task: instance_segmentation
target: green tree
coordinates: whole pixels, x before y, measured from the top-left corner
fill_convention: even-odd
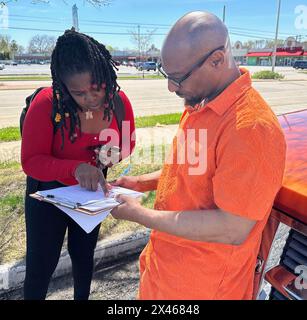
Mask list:
[[[9,60],[10,58],[10,52],[11,54],[10,47],[10,38],[7,36],[0,35],[0,59],[3,60]]]
[[[106,49],[111,53],[117,50],[117,48],[115,48],[109,45],[108,46],[107,44]]]
[[[10,38],[8,36],[4,36],[0,35],[0,51],[1,53],[10,52],[9,41],[10,43]]]
[[[15,55],[18,51],[19,47],[16,41],[14,39],[12,42],[11,40],[10,47],[10,56],[13,61],[15,59]]]

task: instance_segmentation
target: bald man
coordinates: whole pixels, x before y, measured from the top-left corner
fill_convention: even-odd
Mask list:
[[[192,12],[181,18],[173,27],[167,36],[162,49],[162,65],[160,70],[168,81],[168,89],[184,99],[185,109],[180,121],[178,133],[174,139],[171,152],[161,171],[136,177],[122,177],[116,181],[116,185],[140,191],[157,190],[154,210],[144,208],[135,200],[121,195],[118,199],[122,204],[111,212],[115,218],[133,221],[152,229],[150,240],[140,256],[140,276],[139,299],[252,299],[255,267],[263,230],[269,216],[275,196],[281,187],[285,162],[285,140],[277,119],[271,109],[252,86],[248,70],[238,69],[232,56],[227,28],[216,16],[206,12]]]

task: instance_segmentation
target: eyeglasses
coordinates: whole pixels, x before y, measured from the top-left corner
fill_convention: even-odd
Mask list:
[[[180,87],[181,87],[181,83],[190,77],[194,71],[201,67],[207,60],[211,55],[217,51],[226,49],[225,48],[225,46],[221,46],[211,51],[205,55],[202,59],[192,66],[192,67],[189,72],[187,72],[184,76],[179,79],[176,79],[169,76],[163,69],[161,64],[159,64],[158,69],[165,78],[172,82],[175,86]]]

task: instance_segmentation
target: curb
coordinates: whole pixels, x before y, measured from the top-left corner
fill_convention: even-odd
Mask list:
[[[140,253],[148,242],[150,231],[148,228],[147,230],[134,232],[127,232],[120,235],[109,237],[110,238],[98,242],[95,250],[94,261],[94,271],[98,266],[135,254]],[[0,266],[0,296],[14,290],[20,289],[23,284],[25,276],[25,260]],[[64,276],[71,273],[71,261],[67,250],[64,250],[61,255],[56,269],[53,275],[52,279]]]

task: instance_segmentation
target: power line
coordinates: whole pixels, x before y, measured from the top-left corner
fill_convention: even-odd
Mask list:
[[[273,31],[268,31],[253,29],[244,28],[234,27],[227,27],[230,29],[239,30],[255,32],[260,33],[271,34],[275,35],[275,32]],[[280,35],[291,36],[293,35],[289,33],[283,33],[279,32]]]
[[[168,29],[173,25],[163,24],[155,24],[131,22],[115,21],[96,20],[84,19],[79,19],[79,22],[84,25],[95,26],[107,26],[119,28],[123,27],[131,26],[138,27],[138,25],[143,26],[154,26],[159,28],[157,29]],[[30,20],[18,19],[11,19],[14,21],[37,22],[50,23],[57,22],[61,22],[65,23],[66,21],[65,19],[49,18],[36,17],[24,15],[10,15],[10,17],[30,18]],[[245,34],[257,35],[256,36],[262,37],[262,34],[269,36],[272,34],[272,36],[276,33],[272,31],[244,28],[232,26],[228,26],[229,30],[233,30],[235,32],[240,32],[240,30],[249,32]],[[280,31],[279,35],[289,36],[293,36],[293,34],[287,33],[281,33]]]
[[[149,26],[171,27],[172,25],[165,24],[147,23],[130,22],[116,21],[109,21],[99,20],[79,19],[79,21],[87,22],[100,23],[110,24],[125,25],[132,25],[136,26],[140,25]],[[30,18],[31,19],[42,19],[42,17],[31,16],[23,15],[10,15],[10,17]],[[47,19],[55,22],[55,21],[59,22],[60,21],[64,21],[64,19],[49,18],[45,18]],[[44,20],[46,19],[44,18],[43,18]]]
[[[244,35],[256,38],[263,38],[267,36],[272,36],[273,38],[273,35],[269,35],[268,33],[274,33],[272,32],[267,31],[252,29],[241,28],[235,27],[229,27],[229,33],[231,34],[238,35],[242,35],[242,31],[241,33],[240,30],[249,31],[249,33],[244,33]],[[83,26],[103,27],[118,28],[123,28],[127,27],[128,29],[128,26],[119,25],[113,24],[109,24],[105,22],[103,22],[99,24],[93,23],[82,23]],[[54,21],[35,20],[25,19],[19,19],[11,18],[12,21],[26,22],[41,23],[53,24],[56,22]],[[295,36],[292,34],[280,33],[280,35],[291,36]],[[169,28],[163,27],[158,27],[157,29],[167,29]],[[67,21],[61,20],[57,20],[55,21],[60,21],[64,23],[67,23]],[[302,35],[296,35],[296,37],[302,37]],[[83,21],[79,19],[79,21],[81,21],[82,22]],[[265,38],[268,39],[270,38]]]
[[[273,36],[269,34],[273,32],[267,31],[254,29],[250,29],[235,27],[229,27],[229,34],[242,37],[258,39],[265,40],[274,40]],[[94,24],[86,23],[82,24],[94,27],[107,27],[114,28],[112,27],[120,28],[124,28],[129,26],[133,26],[137,28],[143,25],[136,25],[135,23],[108,21],[86,20],[79,20],[82,21],[88,21]],[[22,27],[10,26],[7,28],[14,30],[36,31],[41,32],[54,32],[61,33],[65,30],[59,30],[39,28],[27,27]],[[16,19],[16,21],[36,22],[53,23],[53,25],[55,21],[60,22],[67,22],[61,19],[49,18],[49,21],[42,20],[43,18],[35,17],[36,21],[31,19],[34,17],[19,15],[11,15],[14,17],[27,17],[32,18],[28,20],[22,19]],[[102,32],[96,31],[82,31],[85,33],[107,35],[114,35],[123,36],[127,35],[131,36],[131,32],[116,32],[106,31]],[[162,26],[156,29],[162,29],[167,25],[151,24],[144,24],[147,26],[151,25]],[[165,36],[167,33],[153,33],[154,36]],[[289,34],[283,34],[289,36],[294,36]],[[143,36],[149,33],[142,33]],[[247,31],[248,32],[243,32],[239,30]],[[300,35],[298,36],[302,37],[305,35]]]
[[[46,32],[52,32],[63,33],[64,31],[65,30],[53,29],[49,29],[33,28],[19,27],[15,27],[9,26],[8,29],[17,30],[31,31]],[[127,35],[131,36],[131,33],[127,32],[109,32],[89,31],[82,31],[85,33],[91,34],[112,35]],[[264,40],[273,40],[273,38],[269,38],[261,36],[257,36],[253,34],[234,32],[230,32],[231,35],[244,36],[242,37],[254,38]],[[168,34],[166,33],[155,33],[152,35],[157,36],[165,36]],[[148,33],[140,33],[141,37],[142,36],[148,35]]]
[[[125,26],[112,24],[100,23],[102,24],[90,23],[82,23],[83,26],[91,26],[96,27],[94,26],[102,27],[119,28],[123,29],[124,28],[129,28],[129,26]],[[35,20],[34,21],[27,19],[19,19],[11,18],[10,20],[18,22],[27,22],[40,23],[53,24],[56,22],[54,21]],[[66,24],[71,22],[65,21],[64,20],[60,22],[62,22]],[[164,27],[163,27],[159,27],[156,29],[168,29]],[[83,21],[79,19],[79,23]]]
[[[31,31],[50,32],[55,32],[60,33],[64,32],[64,30],[48,29],[33,28],[17,27],[13,27],[9,26],[8,29],[17,30]],[[125,32],[127,33],[106,32],[88,31],[82,31],[83,33],[90,34],[95,34],[114,35],[130,35],[131,37],[131,33]],[[167,34],[165,33],[156,33],[153,35],[161,35],[165,36]],[[149,35],[146,33],[141,33],[142,36]]]
[[[241,33],[231,32],[229,32],[230,35],[243,36],[241,37],[251,38],[263,40],[273,40],[273,38],[268,38],[261,36],[254,35]]]

